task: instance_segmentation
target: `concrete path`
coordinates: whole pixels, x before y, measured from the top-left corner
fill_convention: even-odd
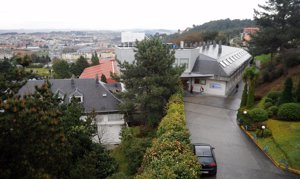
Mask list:
[[[191,139],[192,143],[208,143],[215,147],[215,151],[218,165],[218,171],[217,176],[204,176],[203,178],[235,179],[293,179],[300,178],[300,176],[298,175],[283,171],[274,166],[272,162],[256,146],[241,130],[236,123],[236,111],[238,108],[240,103],[241,89],[238,92],[226,98],[196,94],[195,96],[189,96],[185,97],[185,108],[187,124],[191,135]]]

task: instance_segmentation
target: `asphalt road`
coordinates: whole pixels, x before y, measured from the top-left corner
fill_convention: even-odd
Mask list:
[[[208,143],[215,147],[215,151],[218,167],[218,171],[216,176],[203,176],[202,178],[234,179],[293,179],[300,178],[300,176],[298,175],[283,171],[275,166],[273,164],[265,155],[241,130],[236,123],[236,110],[238,109],[240,102],[241,90],[232,96],[226,98],[220,97],[199,95],[189,96],[185,97],[185,110],[187,123],[191,136],[191,143]]]

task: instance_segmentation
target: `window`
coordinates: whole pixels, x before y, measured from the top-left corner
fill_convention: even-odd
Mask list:
[[[199,78],[195,78],[194,81],[195,84],[199,84],[200,83],[200,79]]]
[[[206,80],[202,79],[200,81],[201,86],[202,85],[206,85]]]
[[[226,66],[227,66],[222,60],[220,63],[224,69]]]

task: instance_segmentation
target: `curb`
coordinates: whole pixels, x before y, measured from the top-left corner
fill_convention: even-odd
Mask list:
[[[298,174],[300,175],[300,170],[298,170],[288,167],[289,168],[284,167],[278,163],[278,162],[271,158],[272,157],[268,155],[260,145],[258,145],[258,144],[255,140],[253,136],[246,130],[245,129],[243,126],[239,125],[240,127],[248,137],[252,138],[251,139],[262,152],[269,158],[276,167],[282,169],[282,170],[286,170],[293,173]]]

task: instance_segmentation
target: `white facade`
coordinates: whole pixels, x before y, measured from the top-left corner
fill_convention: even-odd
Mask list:
[[[122,32],[121,35],[121,42],[124,43],[131,42],[135,42],[137,40],[139,41],[144,40],[145,36],[145,33],[128,32]]]
[[[123,114],[119,114],[115,113],[117,114],[100,114],[96,115],[96,122],[98,135],[93,138],[95,139],[92,139],[96,142],[99,142],[99,138],[102,145],[109,145],[120,144],[121,140],[121,136],[120,136],[122,128],[125,126],[124,116]],[[86,116],[82,116],[81,119],[87,118],[86,117]]]

